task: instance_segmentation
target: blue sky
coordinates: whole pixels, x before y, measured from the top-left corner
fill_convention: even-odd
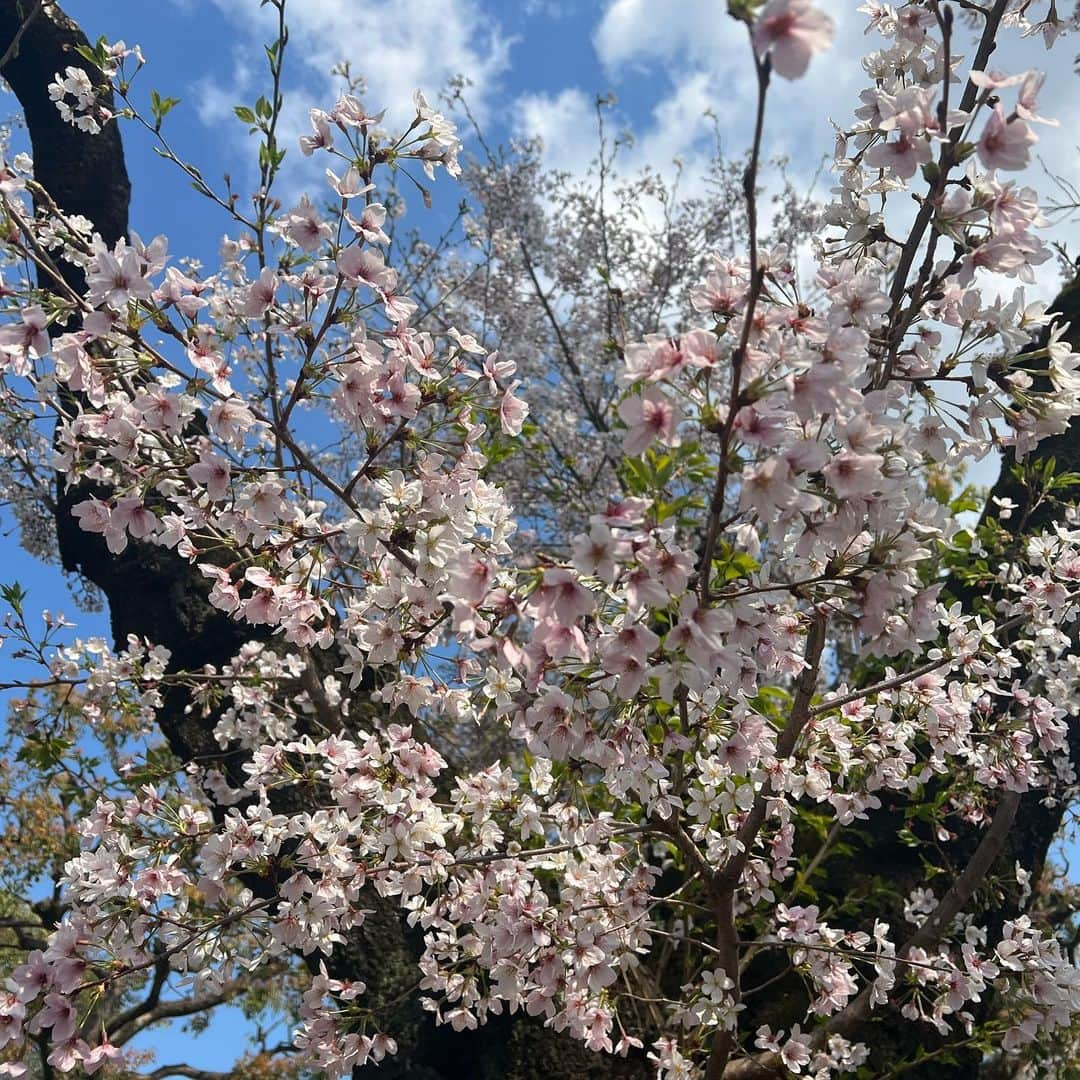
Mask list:
[[[294,147],[310,106],[330,107],[337,95],[328,70],[344,58],[369,81],[368,106],[405,118],[414,87],[434,98],[449,79],[461,73],[473,80],[468,97],[492,141],[539,133],[551,164],[580,174],[596,150],[593,99],[612,90],[619,99],[611,125],[633,131],[636,143],[626,156],[627,172],[647,163],[670,175],[676,156],[683,162],[684,189],[694,190],[714,142],[706,110],[716,114],[727,150],[737,156],[748,142],[753,86],[745,29],[726,17],[718,0],[292,0],[285,132],[290,156],[284,185],[294,193],[321,180],[321,163],[305,162]],[[250,0],[69,0],[64,6],[89,35],[140,44],[149,62],[137,83],[136,97],[145,102],[151,88],[183,100],[167,121],[166,133],[180,154],[196,162],[213,183],[228,171],[241,191],[252,171],[244,127],[232,115],[233,104],[250,104],[266,86],[261,44],[271,39],[267,12]],[[770,98],[765,142],[768,152],[790,154],[793,174],[808,182],[833,146],[829,117],[846,122],[864,80],[858,58],[867,46],[857,0],[822,0],[837,24],[836,47],[814,62],[807,78],[791,85],[776,79]],[[133,190],[132,227],[146,237],[165,232],[174,255],[193,255],[212,269],[225,222],[175,169],[153,155],[148,139],[129,125],[125,134]],[[1061,130],[1045,132],[1040,148],[1049,167],[1078,181],[1076,137],[1066,133],[1080,131],[1080,83],[1071,70],[1076,44],[1066,41],[1050,55],[1034,40],[1001,49],[992,66],[1013,72],[1036,66],[1050,69],[1042,112],[1062,120]],[[219,1068],[240,1049],[243,1023],[236,1010],[221,1010],[209,1033],[193,1041],[176,1031],[145,1036],[141,1044],[160,1048],[159,1059]],[[3,580],[17,579],[31,591],[31,606],[66,610],[84,633],[105,633],[104,619],[75,612],[59,574],[36,563],[7,536],[3,541]],[[459,197],[444,188],[446,202],[430,212],[411,199],[410,224],[434,228]],[[1070,222],[1057,230],[1077,250],[1080,227]],[[1056,291],[1052,267],[1039,281],[1047,299]]]
[[[726,148],[737,156],[748,142],[753,86],[745,29],[726,16],[721,0],[297,0],[292,4],[286,135],[306,130],[307,108],[331,105],[336,95],[329,69],[343,58],[369,80],[368,107],[389,109],[389,118],[406,115],[417,86],[433,99],[450,78],[464,73],[473,83],[468,96],[491,138],[499,142],[514,134],[541,134],[550,164],[581,172],[595,150],[594,98],[614,90],[619,100],[613,124],[632,130],[637,140],[626,161],[628,170],[647,162],[667,173],[676,155],[684,162],[685,181],[693,187],[713,146],[707,108],[718,117]],[[144,100],[151,87],[183,101],[167,122],[170,138],[212,177],[245,175],[244,129],[232,116],[233,104],[252,101],[265,86],[261,44],[271,38],[271,12],[251,0],[71,0],[66,7],[92,36],[140,43],[150,63],[139,79]],[[773,79],[765,147],[791,155],[794,172],[808,181],[832,146],[830,119],[846,122],[865,79],[857,59],[875,40],[865,38],[856,0],[822,0],[837,25],[835,48],[795,84]],[[134,183],[133,226],[142,233],[168,232],[176,250],[197,251],[210,261],[221,225],[188,187],[129,129],[129,165]],[[1069,41],[1047,54],[1037,38],[1020,43],[1012,34],[993,65],[1014,72],[1036,65],[1049,68],[1045,111],[1061,119],[1063,132],[1080,130],[1080,97],[1071,67],[1075,49]],[[1056,132],[1038,147],[1053,169],[1075,168],[1076,140]],[[293,148],[288,180],[295,191],[320,179],[321,164],[302,161]]]

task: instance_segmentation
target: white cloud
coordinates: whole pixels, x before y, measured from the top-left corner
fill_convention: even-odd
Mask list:
[[[740,28],[729,18],[716,0],[689,0],[669,5],[661,12],[652,0],[611,0],[594,34],[594,45],[601,61],[610,73],[624,65],[646,63],[651,60],[677,60],[681,62],[699,63],[726,51]]]
[[[652,162],[658,167],[665,168],[677,157],[685,157],[693,148],[705,148],[711,152],[714,142],[713,125],[707,114],[714,116],[722,125],[730,121],[730,113],[708,73],[701,71],[692,71],[674,86],[671,93],[657,102],[652,111],[650,126],[641,135],[635,145],[635,155],[642,165]]]
[[[559,20],[568,18],[575,14],[577,0],[524,0],[522,11],[526,18],[545,18],[553,20]]]
[[[233,48],[231,57],[232,61],[231,78],[227,84],[215,79],[205,78],[197,83],[194,97],[200,120],[209,127],[233,117],[233,106],[247,102],[258,94],[254,91],[257,75],[252,63],[255,58],[246,48]]]
[[[654,106],[647,127],[636,133],[632,147],[621,150],[618,159],[619,172],[634,173],[648,164],[662,172],[669,172],[676,157],[685,160],[712,146],[713,129],[707,113],[716,109],[718,102],[705,72],[692,72]],[[544,142],[546,163],[551,167],[582,176],[598,152],[598,126],[595,98],[578,88],[568,87],[555,94],[530,93],[520,96],[514,103],[515,133],[521,136],[538,136]],[[621,114],[617,108],[614,115],[604,115],[609,139],[626,125],[619,123]]]
[[[666,79],[675,85],[676,97],[695,74],[707,74],[711,97],[706,105],[722,118],[724,143],[730,153],[739,153],[751,140],[756,89],[747,27],[729,17],[717,0],[690,0],[666,7],[660,19],[650,0],[610,0],[592,37],[597,54],[609,76],[618,79],[627,69]],[[821,6],[832,16],[837,33],[832,52],[814,59],[807,77],[792,83],[774,76],[768,95],[767,154],[789,153],[796,167],[803,165],[809,174],[832,144],[829,118],[845,119],[853,109],[856,85],[863,75],[857,61],[864,43],[862,33],[864,21],[849,0],[822,0]]]
[[[636,87],[655,86],[658,94],[646,123],[639,125],[636,159],[663,169],[676,153],[686,160],[685,177],[693,183],[693,163],[709,152],[702,126],[694,122],[694,110],[711,109],[719,118],[724,151],[735,156],[743,151],[751,141],[756,87],[746,28],[727,16],[720,0],[684,0],[659,7],[654,0],[608,0],[593,32],[593,46],[607,76],[617,86],[631,79]],[[833,121],[843,126],[850,121],[861,88],[868,83],[860,63],[863,55],[883,43],[876,35],[864,36],[865,19],[850,0],[818,0],[835,22],[835,39],[831,51],[813,59],[806,77],[792,82],[773,76],[768,94],[764,146],[766,157],[783,154],[791,158],[790,174],[799,186],[807,185],[833,147]],[[1038,67],[1048,73],[1041,101],[1043,111],[1062,120],[1060,129],[1039,128],[1042,139],[1037,149],[1049,169],[1080,184],[1076,131],[1080,129],[1080,97],[1072,63],[1075,50],[1067,40],[1048,54],[1039,38],[1023,39],[1007,29],[994,56],[993,67],[1012,73]],[[1080,247],[1080,220],[1055,222],[1053,238],[1066,240],[1073,248]],[[1022,179],[1046,192],[1052,187],[1036,164]],[[973,44],[961,38],[953,47],[973,53]]]
[[[508,63],[509,45],[476,0],[319,0],[305,0],[289,9],[292,60],[304,63],[314,77],[324,76],[334,64],[344,59],[351,60],[354,71],[367,79],[372,108],[409,109],[413,90],[420,87],[433,99],[451,78],[464,73],[474,82],[472,94],[480,108],[486,107],[498,80]],[[230,16],[251,5],[251,1],[214,0]]]
[[[469,104],[483,122],[509,63],[510,41],[476,0],[302,0],[287,8],[289,39],[286,56],[285,107],[279,126],[280,143],[289,149],[282,192],[289,199],[319,183],[325,162],[302,158],[296,151],[298,137],[310,130],[308,113],[311,107],[330,108],[340,92],[340,82],[329,73],[340,61],[349,60],[352,73],[366,80],[365,104],[373,111],[387,109],[386,126],[391,129],[406,125],[411,120],[413,91],[421,88],[433,104],[448,82],[462,74],[470,80]],[[245,161],[251,161],[251,143],[244,127],[233,118],[233,105],[250,104],[260,93],[269,94],[268,73],[262,47],[276,36],[276,11],[253,0],[212,0],[238,32],[232,67],[224,76],[201,81],[198,87],[200,117],[206,125],[225,129]]]
[[[622,172],[635,171],[648,164],[662,172],[668,171],[676,158],[685,159],[713,146],[713,116],[723,122],[728,113],[708,74],[702,71],[692,71],[654,104],[648,122],[631,133],[634,137],[633,146],[619,153],[619,161]],[[595,97],[576,87],[567,87],[553,94],[525,93],[514,101],[514,134],[525,137],[538,136],[544,142],[546,162],[552,167],[581,175],[598,153],[598,126]],[[604,114],[609,137],[626,129],[625,116],[617,105],[614,111]]]
[[[654,104],[646,123],[637,125],[631,145],[620,145],[612,169],[615,179],[630,180],[648,167],[673,184],[677,175],[681,197],[707,197],[706,177],[716,149],[714,119],[724,124],[725,112],[708,73],[692,70]],[[571,86],[553,94],[525,94],[514,101],[515,135],[540,137],[544,145],[544,162],[550,167],[583,179],[598,156],[599,142],[595,97]],[[605,110],[604,125],[610,151],[612,139],[627,130],[626,116],[618,105],[612,110]],[[653,199],[644,199],[637,208],[645,225],[660,227],[664,208]]]
[[[703,194],[703,175],[716,149],[715,136],[718,129],[724,153],[739,157],[751,140],[756,86],[746,28],[727,16],[719,0],[685,0],[658,8],[653,0],[609,0],[592,34],[593,47],[606,77],[616,90],[631,81],[636,98],[642,86],[655,87],[656,94],[645,120],[634,127],[635,147],[622,157],[621,170],[628,174],[648,164],[671,179],[676,157],[683,164],[681,186],[684,194]],[[857,67],[846,75],[820,63],[797,85],[776,79],[770,90],[766,156],[785,153],[792,157],[793,171],[809,180],[833,141],[827,117],[841,105],[850,113],[853,81],[862,74]],[[582,125],[584,94],[565,91],[545,96],[528,95],[518,113],[517,132],[543,134],[551,163],[580,173],[596,153],[595,122]],[[861,36],[848,3],[826,3],[838,24],[838,36]],[[568,116],[569,105],[575,104],[581,116]]]
[[[597,152],[597,122],[594,99],[578,88],[568,87],[556,94],[530,93],[522,95],[515,101],[514,110],[516,134],[529,137],[539,137],[544,145],[546,163],[553,168],[582,175]]]
[[[647,163],[671,179],[675,157],[683,163],[681,186],[684,194],[702,194],[702,177],[715,148],[713,126],[705,112],[715,115],[724,152],[738,157],[751,140],[756,87],[746,28],[727,16],[720,0],[684,0],[659,4],[652,0],[606,0],[591,33],[597,71],[565,71],[555,58],[549,69],[566,82],[525,91],[493,118],[495,104],[509,77],[511,43],[479,0],[302,0],[290,9],[290,81],[283,135],[290,146],[307,126],[307,107],[332,103],[336,91],[327,72],[337,61],[347,57],[370,84],[365,100],[372,109],[388,106],[392,125],[407,117],[413,89],[420,87],[432,98],[448,79],[463,72],[474,82],[468,97],[481,119],[507,123],[517,135],[541,135],[549,164],[582,176],[597,153],[594,92],[611,87],[633,101],[633,147],[620,153],[620,173],[629,176]],[[792,83],[774,76],[769,90],[764,145],[766,157],[785,153],[791,160],[789,173],[800,188],[807,187],[834,143],[830,120],[847,123],[866,79],[859,58],[881,41],[863,34],[865,19],[850,0],[818,0],[835,21],[834,48],[813,60],[807,76]],[[1068,41],[1047,55],[1037,40],[1024,41],[1007,31],[993,66],[1014,72],[1037,66],[1049,69],[1043,110],[1062,119],[1061,129],[1040,129],[1043,140],[1037,148],[1051,169],[1078,180],[1075,130],[1080,129],[1080,100]],[[201,116],[211,125],[231,116],[231,105],[252,98],[265,80],[261,44],[272,37],[272,10],[252,0],[213,0],[240,34],[230,74],[201,88]],[[1080,221],[1056,225],[1055,234],[1075,245],[1080,237]],[[617,107],[608,117],[611,131],[627,127],[627,113]],[[546,0],[530,0],[534,18],[554,17]],[[1047,191],[1051,186],[1036,165],[1025,179]],[[291,170],[304,165],[293,152]],[[567,0],[556,0],[560,15]]]

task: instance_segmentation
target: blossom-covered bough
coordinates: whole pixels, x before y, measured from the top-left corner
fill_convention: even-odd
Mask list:
[[[530,508],[511,506],[498,481],[501,460],[530,439],[528,398],[545,390],[475,325],[447,326],[414,300],[389,262],[384,187],[394,176],[459,172],[456,128],[418,93],[410,126],[393,136],[353,93],[313,114],[299,151],[325,165],[327,187],[286,207],[276,201],[286,2],[269,0],[280,19],[268,96],[236,110],[259,144],[259,186],[248,204],[180,160],[161,133],[171,102],[154,95],[148,116],[133,103],[139,50],[86,44],[36,92],[82,140],[115,140],[120,119],[143,124],[230,222],[220,268],[208,275],[47,188],[25,155],[5,163],[0,187],[7,258],[0,339],[7,457],[25,471],[58,470],[57,530],[66,558],[106,590],[118,628],[160,613],[165,641],[133,637],[115,654],[78,641],[35,643],[14,591],[16,635],[44,669],[28,688],[79,704],[115,749],[116,769],[80,822],[81,850],[65,864],[60,924],[10,975],[0,1011],[5,1073],[19,1075],[40,1048],[48,1070],[127,1068],[104,1001],[162,970],[209,998],[305,957],[293,1067],[335,1076],[411,1053],[392,1024],[403,995],[455,1032],[525,1016],[608,1056],[601,1068],[679,1078],[888,1075],[969,1056],[1015,1054],[1067,1032],[1080,1005],[1080,980],[1068,950],[1029,902],[1010,844],[1025,804],[1059,816],[1075,781],[1068,740],[1078,674],[1071,636],[1080,585],[1080,531],[1065,498],[1076,479],[1039,451],[1078,414],[1075,334],[1022,289],[1049,255],[1036,193],[1009,176],[1028,165],[1039,124],[1039,74],[992,72],[988,60],[1002,35],[1064,30],[1055,6],[1016,2],[865,4],[876,50],[863,62],[869,82],[837,143],[834,196],[809,256],[764,243],[757,204],[771,81],[799,78],[832,41],[831,20],[805,0],[730,4],[759,87],[753,143],[744,173],[745,248],[716,260],[666,332],[615,347],[609,420],[620,491],[597,500],[583,532],[518,540]],[[402,996],[379,992],[379,957],[354,960],[371,920],[399,919],[417,953]],[[976,527],[948,479],[995,449],[1007,456],[1010,491]],[[852,865],[863,824],[879,817],[916,850],[916,863],[876,871]],[[118,758],[157,722],[175,757]],[[52,763],[72,747],[26,726],[26,738]],[[140,596],[147,579],[175,590]],[[71,708],[41,713],[58,726]]]

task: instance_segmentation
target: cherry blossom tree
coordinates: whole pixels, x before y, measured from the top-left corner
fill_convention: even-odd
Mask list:
[[[1080,999],[1071,929],[1044,863],[1076,785],[1079,549],[1075,286],[1050,305],[1030,288],[1050,253],[1038,193],[1020,178],[1038,138],[1056,138],[1037,72],[996,72],[988,62],[1003,37],[1041,33],[1049,48],[1071,25],[1052,2],[868,4],[867,82],[836,140],[832,201],[819,210],[785,196],[788,229],[767,230],[759,203],[772,83],[799,78],[831,48],[832,21],[807,0],[734,0],[727,6],[758,87],[753,139],[745,162],[715,174],[739,193],[737,214],[684,206],[656,179],[662,225],[634,220],[601,134],[594,188],[541,178],[531,150],[510,162],[489,149],[467,178],[480,202],[464,224],[471,249],[392,244],[395,186],[462,174],[457,126],[418,92],[408,128],[393,134],[351,88],[313,112],[298,148],[281,144],[287,0],[266,0],[278,19],[264,96],[235,110],[257,149],[258,181],[251,199],[208,179],[167,142],[168,97],[139,105],[145,60],[137,47],[89,41],[53,4],[0,4],[1,69],[22,103],[34,150],[2,162],[4,277],[0,355],[7,488],[31,544],[54,532],[62,561],[106,596],[114,648],[48,616],[39,632],[20,589],[7,587],[10,633],[28,667],[6,736],[16,768],[4,777],[10,822],[63,821],[10,892],[52,875],[52,905],[11,911],[14,952],[0,1006],[0,1074],[140,1073],[126,1043],[132,1024],[161,1018],[166,984],[178,1014],[235,998],[297,1012],[294,1032],[240,1068],[339,1076],[377,1065],[391,1075],[707,1077],[1067,1075]],[[213,274],[128,230],[121,124],[141,124],[221,215],[228,233]],[[327,186],[288,205],[276,197],[286,152],[319,160]],[[969,465],[996,451],[1003,469],[983,512],[961,479]],[[577,232],[602,258],[575,278],[558,238]],[[530,313],[511,318],[504,305],[525,296]],[[141,1075],[200,1075],[182,1064]]]

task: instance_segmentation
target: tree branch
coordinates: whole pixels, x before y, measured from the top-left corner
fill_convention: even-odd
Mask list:
[[[938,903],[923,925],[906,941],[897,954],[901,960],[917,949],[927,950],[939,943],[954,918],[962,912],[989,873],[1004,848],[1020,802],[1019,793],[1009,791],[1003,795],[995,812],[994,818],[964,870]],[[821,1049],[833,1033],[849,1037],[870,1015],[873,995],[872,986],[867,986],[845,1007],[816,1032],[812,1044],[815,1050]],[[778,1054],[770,1052],[765,1054],[730,1062],[721,1074],[724,1080],[780,1080],[788,1074]]]

